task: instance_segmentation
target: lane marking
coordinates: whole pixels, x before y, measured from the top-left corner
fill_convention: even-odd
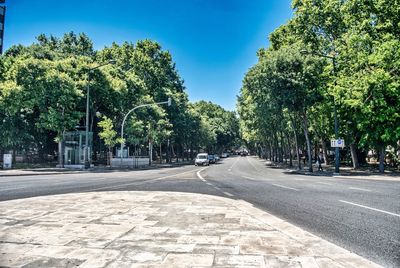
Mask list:
[[[238,161],[240,158],[237,158],[236,160],[228,170],[230,173],[233,167]]]
[[[98,181],[107,180],[107,178],[95,178],[97,179],[92,179],[88,181],[80,181],[76,179],[72,180],[57,181],[51,182],[47,182],[44,186],[43,184],[34,186],[38,186],[38,188],[43,187],[65,186],[69,186],[77,184],[75,183],[80,183],[79,186],[82,186],[82,182],[87,183],[91,183],[94,181]],[[5,188],[1,187],[0,192],[4,192],[12,190],[21,190],[32,189],[32,186],[19,186],[21,187]],[[41,181],[40,181],[41,183],[43,182]]]
[[[256,167],[255,166],[253,163],[252,164],[246,155],[247,162],[248,161],[258,173],[259,172],[260,172],[258,168]]]
[[[261,178],[259,179],[246,176],[240,176],[242,177],[250,180],[257,181],[272,181],[272,179],[267,179]]]
[[[367,189],[360,188],[356,187],[349,187],[349,189],[359,190],[362,191],[371,192],[371,190]]]
[[[356,206],[371,210],[383,213],[394,216],[399,217],[400,217],[400,214],[398,214],[382,210],[366,206],[362,205],[347,201],[343,200],[339,200],[340,202]]]
[[[207,182],[203,177],[202,177],[200,173],[202,173],[200,172],[204,170],[208,168],[207,167],[205,168],[203,168],[197,171],[196,174],[198,178],[204,182],[208,183]]]
[[[114,186],[107,186],[91,189],[86,191],[86,192],[90,191],[94,191],[106,189],[117,189],[122,188],[126,186],[133,185],[140,185],[145,184],[151,182],[155,182],[164,179],[177,176],[180,175],[192,172],[196,170],[192,170],[188,171],[175,174],[167,175],[169,176],[164,176],[159,178],[151,179],[141,182],[138,183],[137,181],[135,182],[126,183]]]
[[[196,174],[198,178],[204,182],[208,185],[212,187],[218,191],[223,193],[224,194],[228,196],[233,197],[234,195],[227,192],[220,190],[222,189],[216,186],[211,183],[210,183],[203,178],[201,174],[201,171],[205,170],[208,167],[204,168],[198,171],[197,172]]]
[[[251,180],[258,180],[258,179],[246,176],[241,176],[244,178]]]
[[[297,181],[303,181],[307,179],[298,178],[293,179]]]
[[[331,183],[321,182],[317,182],[315,183],[326,185],[333,185]]]
[[[277,187],[279,187],[292,190],[297,191],[299,191],[299,189],[294,188],[285,186],[278,184],[271,184]]]

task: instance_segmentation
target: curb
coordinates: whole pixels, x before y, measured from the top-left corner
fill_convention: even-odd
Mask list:
[[[86,170],[67,170],[63,169],[51,171],[43,172],[37,172],[31,169],[29,170],[16,170],[24,173],[20,173],[2,174],[2,171],[0,171],[0,177],[6,177],[29,176],[51,175],[72,174],[95,173],[105,172],[122,171],[134,171],[147,170],[163,168],[171,168],[181,166],[190,165],[193,163],[189,162],[180,162],[178,163],[168,164],[160,166],[155,165],[142,167],[140,168],[132,168],[134,169],[124,168],[119,169],[117,168],[93,168]]]

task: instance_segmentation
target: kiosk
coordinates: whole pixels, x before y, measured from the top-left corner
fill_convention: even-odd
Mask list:
[[[63,136],[64,144],[64,168],[84,168],[85,164],[84,158],[85,150],[85,131],[71,131],[69,132],[65,132]],[[92,155],[93,133],[89,131],[88,148],[88,158],[90,164],[92,160]]]

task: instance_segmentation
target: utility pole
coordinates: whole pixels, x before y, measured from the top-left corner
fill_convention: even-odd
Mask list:
[[[0,0],[0,35],[0,54],[4,53],[3,52],[3,43],[4,35],[5,15],[6,11],[5,0]]]
[[[84,161],[84,165],[85,169],[86,169],[90,168],[89,145],[88,138],[89,140],[89,111],[90,91],[90,75],[92,71],[103,66],[105,66],[111,64],[115,64],[116,60],[109,60],[109,61],[103,64],[88,69],[87,89],[86,104],[86,110],[85,131],[85,140]]]
[[[124,141],[123,137],[124,133],[124,125],[127,118],[129,114],[130,114],[137,109],[154,105],[168,104],[166,105],[171,106],[171,98],[168,98],[168,100],[163,102],[153,103],[140,105],[135,107],[126,113],[123,119],[123,121],[121,127],[121,143],[120,147],[121,153],[120,158],[121,162],[121,166],[122,166],[123,156],[122,151],[123,153]],[[150,138],[149,140],[149,147],[150,145]],[[151,165],[151,160],[149,161]],[[149,158],[151,159],[151,157]]]

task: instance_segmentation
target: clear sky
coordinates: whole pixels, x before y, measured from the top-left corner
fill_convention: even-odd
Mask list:
[[[268,35],[292,16],[291,0],[129,0],[36,0],[6,0],[7,11],[6,15],[4,43],[6,49],[14,44],[30,45],[40,33],[51,34],[58,36],[70,31],[86,33],[93,41],[97,50],[109,45],[114,41],[120,43],[125,41],[134,42],[141,39],[150,39],[159,42],[165,50],[170,50],[179,73],[184,80],[190,101],[209,100],[220,105],[229,110],[234,110],[244,74],[257,60],[256,53],[259,48],[268,46]]]

